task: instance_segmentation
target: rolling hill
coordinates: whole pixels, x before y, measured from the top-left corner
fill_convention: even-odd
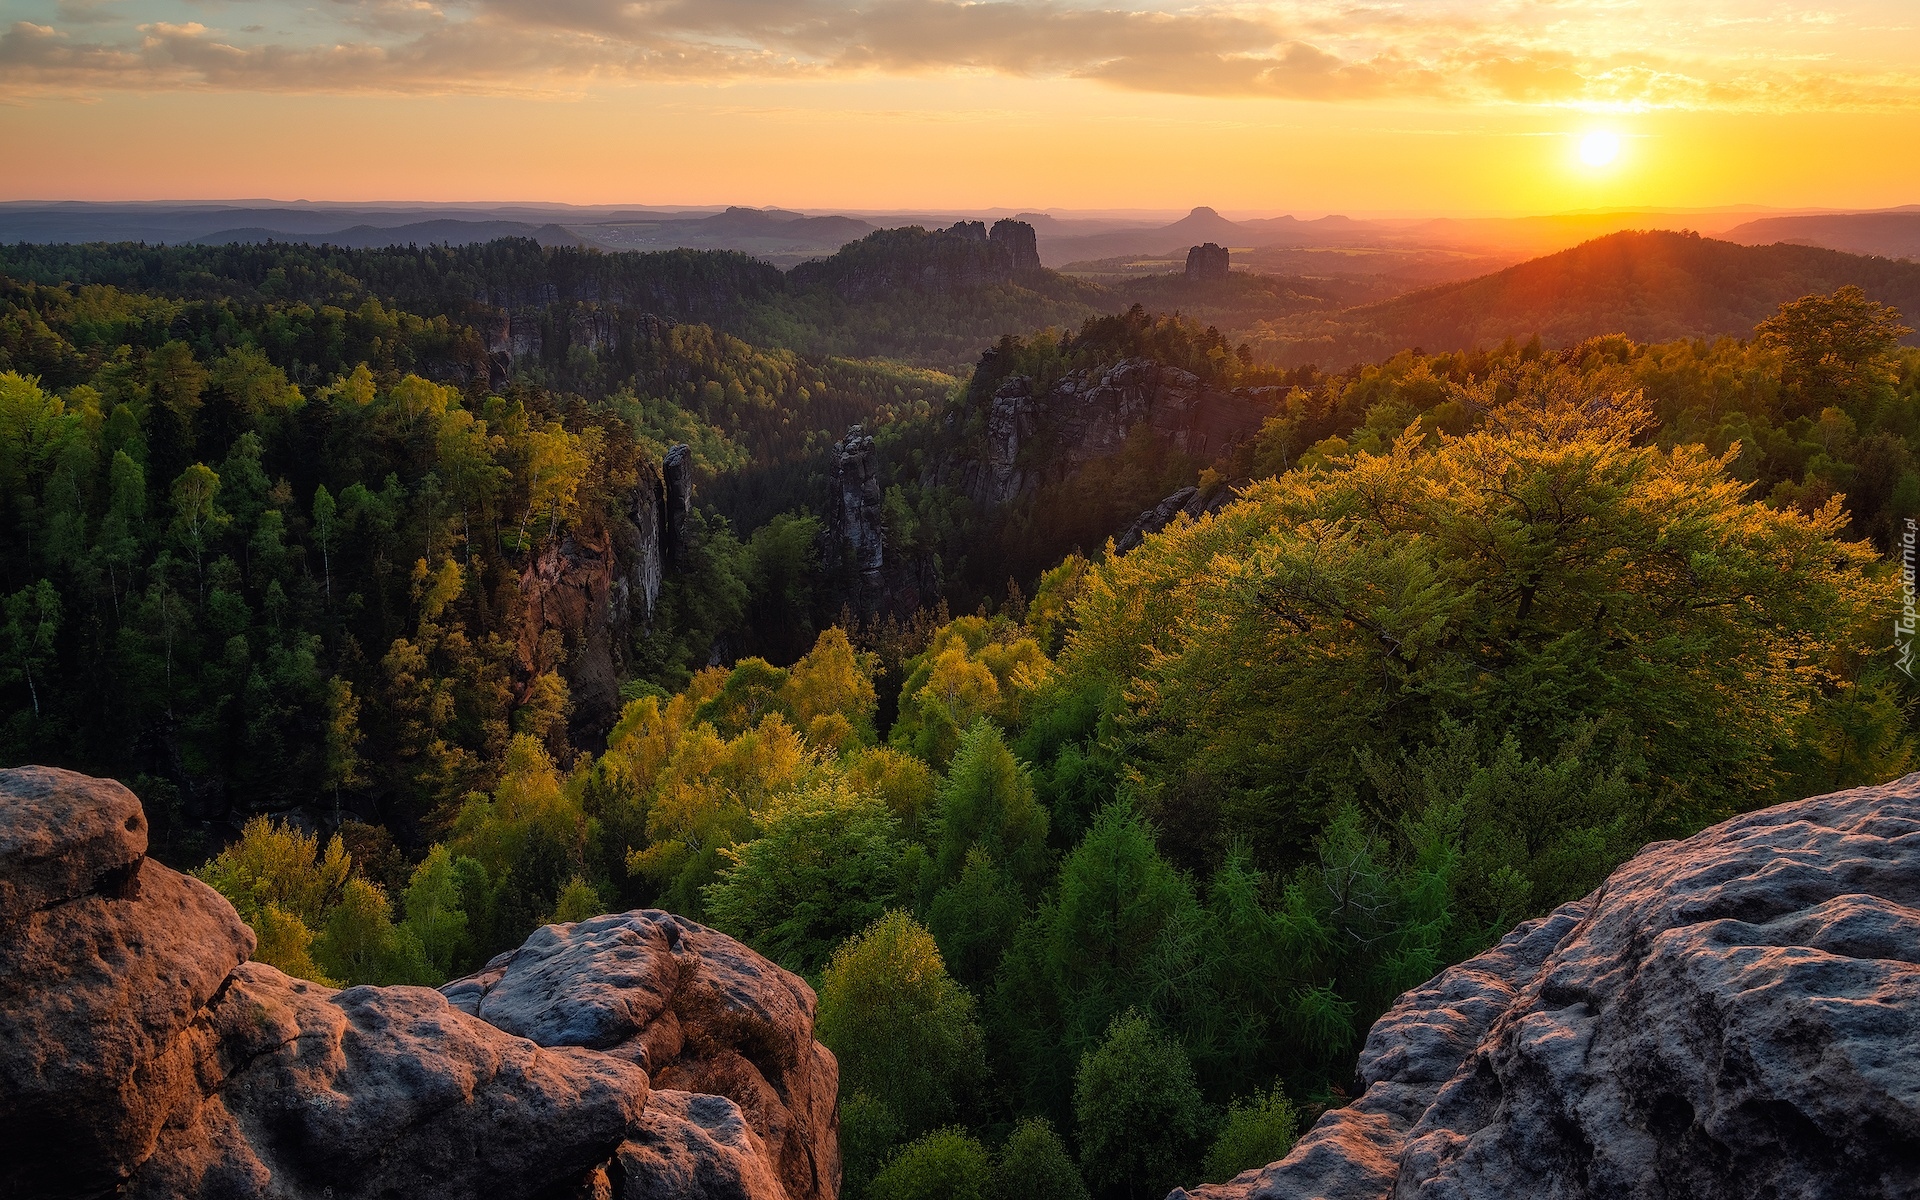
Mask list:
[[[1621,333],[1640,341],[1746,334],[1785,301],[1852,283],[1910,315],[1920,315],[1920,264],[1859,256],[1817,247],[1784,244],[1749,246],[1666,230],[1616,233],[1476,279],[1426,289],[1332,315],[1307,315],[1269,324],[1254,341],[1266,357],[1290,364],[1315,362],[1327,367],[1382,358],[1412,346],[1431,352],[1467,349],[1538,335],[1550,346],[1564,346],[1592,336]]]
[[[1825,247],[1850,253],[1895,258],[1920,258],[1920,207],[1881,212],[1807,215],[1765,218],[1747,222],[1725,232],[1726,239],[1747,244],[1782,242]]]

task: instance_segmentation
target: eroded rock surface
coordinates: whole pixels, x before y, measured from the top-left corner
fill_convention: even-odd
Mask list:
[[[772,1157],[779,1182],[790,1196],[837,1196],[840,1174],[836,1119],[837,1063],[811,1036],[816,998],[804,982],[726,936],[661,910],[641,910],[539,929],[522,947],[496,957],[484,970],[442,989],[454,1005],[502,1029],[547,1047],[580,1046],[642,1065],[659,1088],[723,1097],[734,1104]]]
[[[136,800],[116,783],[25,767],[0,773],[0,857],[10,886],[0,911],[0,1194],[9,1197],[382,1197],[691,1196],[735,1200],[831,1200],[838,1192],[836,1065],[812,1037],[814,995],[800,980],[719,934],[662,913],[638,912],[545,929],[480,975],[440,991],[411,987],[328,989],[249,961],[254,936],[213,889],[145,858],[145,823]]]
[[[1809,799],[1738,817],[1683,841],[1650,845],[1586,899],[1517,929],[1497,947],[1405,995],[1373,1029],[1359,1062],[1365,1092],[1352,1106],[1326,1114],[1283,1161],[1189,1193],[1195,1200],[1539,1198],[1885,1198],[1920,1196],[1920,774],[1890,784]]]

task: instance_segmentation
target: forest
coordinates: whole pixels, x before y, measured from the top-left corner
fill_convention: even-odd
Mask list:
[[[836,1054],[848,1200],[1047,1195],[1142,1199],[1278,1159],[1314,1116],[1350,1096],[1358,1042],[1397,994],[1592,887],[1641,846],[1767,803],[1896,776],[1915,764],[1914,687],[1893,656],[1900,537],[1920,511],[1920,359],[1900,312],[1847,285],[1781,304],[1744,336],[1639,342],[1622,335],[1281,370],[1194,318],[991,281],[1004,306],[801,290],[738,254],[601,255],[508,242],[454,250],[355,252],[309,247],[0,247],[0,754],[123,779],[153,818],[155,854],[218,888],[258,935],[257,959],[313,981],[437,984],[471,971],[542,924],[655,905],[716,927],[804,977],[819,993],[818,1035]],[[1021,377],[1035,390],[1135,359],[1269,399],[1258,432],[1212,455],[1179,454],[1140,436],[1006,512],[970,500],[942,466],[975,454],[997,389]],[[527,593],[542,564],[637,540],[676,446],[692,463],[692,504],[661,534],[658,596],[610,651],[618,704],[602,712],[581,700],[585,633],[533,622]],[[924,567],[932,592],[910,612],[867,603],[833,546],[836,444],[855,423],[873,432],[887,552]],[[1183,485],[1221,502],[1119,554],[1108,538]]]

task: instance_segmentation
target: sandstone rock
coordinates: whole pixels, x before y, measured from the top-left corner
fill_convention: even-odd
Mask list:
[[[621,1200],[787,1200],[787,1193],[770,1168],[765,1148],[734,1102],[720,1096],[662,1090],[653,1093],[639,1126],[617,1153]]]
[[[1177,490],[1153,508],[1145,511],[1115,538],[1115,554],[1124,554],[1138,547],[1145,537],[1163,530],[1182,514],[1194,520],[1205,514],[1217,512],[1236,497],[1231,487],[1215,487],[1211,492],[1203,493],[1197,487],[1189,486]]]
[[[1230,254],[1228,248],[1209,242],[1190,248],[1186,261],[1184,275],[1188,280],[1216,280],[1228,278],[1230,274]]]
[[[53,768],[29,766],[0,771],[0,927],[8,926],[33,911],[86,893],[107,877],[123,874],[145,854],[148,829],[138,799],[120,784]]]
[[[253,951],[253,936],[226,901],[208,886],[149,861],[138,860],[114,894],[91,892],[38,910],[0,932],[0,1195],[90,1195],[109,1189],[151,1152],[170,1110],[198,1094],[199,1049],[187,1035],[234,968]],[[61,791],[78,816],[94,798],[101,807],[75,823],[81,831],[124,826],[124,790],[79,776],[68,777],[94,786]],[[75,851],[83,856],[99,844],[82,842]]]
[[[1350,1107],[1327,1114],[1284,1161],[1187,1194],[1198,1200],[1271,1198],[1652,1197],[1747,1200],[1753,1197],[1891,1197],[1920,1195],[1920,774],[1887,785],[1809,799],[1738,817],[1683,841],[1648,846],[1590,897],[1518,929],[1497,947],[1405,995],[1373,1029],[1359,1063],[1365,1093]]]
[[[483,971],[442,988],[454,1006],[543,1046],[582,1046],[642,1064],[659,1088],[726,1096],[738,1109],[774,1158],[776,1175],[791,1197],[837,1195],[840,1173],[837,1143],[837,1063],[811,1036],[816,998],[803,981],[723,935],[664,911],[642,910],[541,928],[520,948],[497,957]]]
[[[545,930],[448,994],[411,987],[329,989],[247,961],[254,938],[214,890],[142,857],[145,826],[130,795],[108,782],[32,769],[0,773],[0,848],[18,868],[13,907],[0,923],[0,1195],[11,1197],[367,1197],[706,1196],[761,1200],[831,1200],[839,1189],[835,1063],[812,1038],[813,996],[803,983],[722,935],[662,913],[638,913]]]
[[[663,525],[666,536],[667,559],[677,561],[684,556],[688,548],[688,524],[691,512],[693,485],[693,467],[691,449],[683,444],[677,444],[667,451],[662,465],[664,513]]]
[[[1211,387],[1189,372],[1144,358],[1127,360],[1103,369],[1071,372],[1043,395],[1034,395],[1031,380],[1016,376],[1001,383],[987,408],[984,455],[960,480],[961,488],[978,504],[994,508],[1031,498],[1044,484],[1063,479],[1091,461],[1119,453],[1133,429],[1143,424],[1163,444],[1203,460],[1218,456],[1234,444],[1255,434],[1280,401],[1280,388],[1222,389]]]
[[[217,1046],[205,1111],[176,1114],[183,1136],[162,1139],[159,1150],[138,1168],[127,1190],[131,1196],[213,1196],[257,1188],[269,1195],[357,1197],[440,1195],[537,1196],[573,1182],[607,1159],[641,1118],[649,1095],[645,1072],[621,1060],[584,1052],[544,1050],[457,1011],[432,989],[359,987],[338,991],[289,978],[270,967],[241,966],[208,1017]]]

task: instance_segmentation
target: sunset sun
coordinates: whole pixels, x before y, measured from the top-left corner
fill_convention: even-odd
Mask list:
[[[1620,149],[1620,140],[1616,134],[1606,131],[1596,131],[1584,135],[1579,146],[1579,155],[1582,162],[1589,167],[1603,167],[1611,165],[1617,160]]]

